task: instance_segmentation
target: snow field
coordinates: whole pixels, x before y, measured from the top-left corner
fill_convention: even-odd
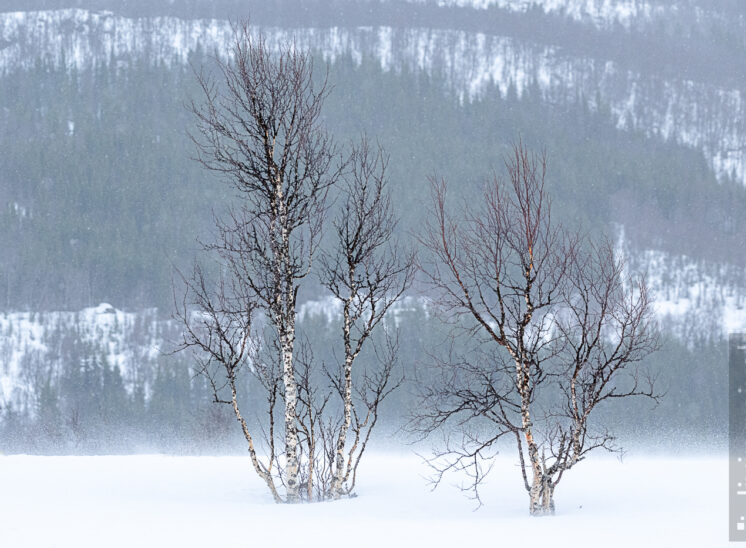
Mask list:
[[[289,546],[422,547],[498,546],[609,547],[714,547],[727,545],[727,461],[725,457],[670,458],[631,456],[622,462],[606,456],[592,458],[568,473],[556,491],[557,516],[531,519],[516,462],[500,456],[482,493],[484,505],[480,510],[455,485],[463,478],[452,476],[433,492],[424,478],[429,472],[416,455],[369,454],[361,465],[358,498],[332,502],[287,506],[274,504],[245,457],[112,456],[72,457],[0,456],[0,545],[8,547],[120,547],[275,546],[281,543]]]

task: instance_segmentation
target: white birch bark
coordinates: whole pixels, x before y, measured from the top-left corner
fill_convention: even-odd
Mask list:
[[[527,447],[529,462],[532,472],[532,481],[529,493],[530,503],[530,515],[541,515],[541,502],[544,491],[545,484],[542,463],[540,459],[539,450],[533,435],[533,426],[530,409],[529,400],[529,379],[527,367],[518,359],[518,383],[521,399],[521,424]]]
[[[248,444],[248,449],[251,461],[254,468],[258,475],[264,480],[271,492],[275,502],[283,502],[275,486],[271,471],[272,463],[270,459],[269,468],[267,468],[260,462],[255,449],[253,438],[250,433],[246,422],[240,411],[237,400],[237,391],[234,379],[230,379],[230,386],[232,394],[231,404],[237,420],[240,424],[245,438]]]
[[[295,291],[290,262],[290,239],[288,231],[288,218],[282,184],[282,180],[278,174],[275,181],[275,201],[274,208],[277,214],[277,224],[274,229],[279,231],[279,241],[275,253],[275,279],[278,284],[275,300],[274,322],[279,333],[285,403],[284,423],[285,427],[285,460],[286,503],[294,503],[299,501],[299,471],[298,448],[297,415],[296,411],[298,392],[293,359],[295,336]]]
[[[345,303],[344,308],[344,325],[343,330],[345,350],[345,360],[343,368],[344,381],[343,394],[343,423],[341,426],[336,446],[335,473],[332,488],[333,497],[338,500],[343,494],[343,484],[346,479],[345,468],[345,457],[344,452],[347,434],[351,424],[352,402],[352,379],[351,374],[354,357],[351,345],[350,332],[351,328],[350,309],[352,299],[352,295]]]
[[[293,359],[294,333],[294,324],[289,334],[285,335],[281,342],[281,349],[283,368],[283,381],[285,393],[285,442],[287,503],[299,502],[299,488],[298,477],[299,473],[298,450],[298,439],[296,418],[297,392],[297,384],[295,379]]]

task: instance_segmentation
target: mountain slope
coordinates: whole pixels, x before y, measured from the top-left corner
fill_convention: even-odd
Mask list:
[[[385,70],[412,69],[443,76],[447,87],[465,101],[498,90],[505,95],[512,85],[519,97],[529,85],[537,85],[547,103],[562,104],[585,101],[594,109],[610,108],[620,128],[640,130],[655,138],[673,141],[702,150],[718,176],[731,176],[746,184],[746,106],[742,90],[721,88],[689,80],[668,80],[627,70],[610,61],[604,62],[588,57],[566,56],[559,48],[518,41],[502,37],[464,31],[385,27],[333,28],[262,29],[275,46],[295,37],[301,46],[318,50],[330,61],[347,54],[358,60],[366,56],[375,57]],[[216,20],[185,20],[169,17],[131,19],[111,14],[72,9],[47,12],[20,12],[0,14],[0,71],[5,74],[33,66],[39,56],[55,65],[78,70],[136,55],[151,63],[187,63],[191,53],[199,50],[227,55],[231,34],[229,22]]]

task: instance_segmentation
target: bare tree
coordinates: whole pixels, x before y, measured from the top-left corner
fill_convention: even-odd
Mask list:
[[[252,324],[257,308],[255,300],[235,276],[227,282],[221,278],[214,289],[207,281],[201,268],[196,264],[191,278],[181,277],[186,289],[182,302],[176,308],[176,316],[184,326],[183,337],[178,350],[191,349],[198,364],[196,371],[207,379],[211,386],[215,402],[230,405],[246,439],[251,462],[258,475],[267,485],[276,502],[282,502],[273,473],[276,452],[274,442],[274,408],[277,401],[278,387],[277,376],[262,368],[257,361],[257,348]],[[257,377],[267,389],[269,412],[269,455],[263,462],[257,454],[254,438],[250,432],[246,419],[240,409],[238,395],[241,375],[248,370]]]
[[[261,307],[275,333],[279,351],[284,409],[284,476],[287,502],[297,502],[300,497],[297,406],[298,389],[293,356],[296,336],[296,301],[300,283],[310,273],[313,257],[319,244],[329,187],[334,185],[343,169],[335,145],[320,123],[321,108],[328,91],[325,80],[317,85],[313,77],[313,65],[310,54],[291,43],[282,45],[272,53],[261,35],[252,36],[247,22],[236,28],[231,62],[216,61],[221,77],[219,82],[201,73],[197,76],[204,96],[200,104],[191,104],[197,123],[193,137],[199,162],[206,168],[223,175],[240,197],[225,219],[217,219],[218,239],[207,247],[218,255],[224,269],[232,278],[236,292]]]
[[[387,312],[411,284],[414,273],[414,254],[403,252],[393,240],[396,222],[387,188],[386,169],[388,161],[380,147],[376,153],[372,151],[365,137],[353,151],[350,160],[350,169],[346,179],[344,203],[334,223],[336,242],[333,253],[323,254],[321,281],[341,303],[343,315],[342,334],[344,353],[341,368],[329,376],[342,401],[343,419],[329,439],[334,441],[334,469],[331,493],[336,498],[351,492],[354,487],[354,472],[378,417],[378,409],[381,402],[394,386],[389,386],[396,353],[394,343],[388,342],[382,369],[377,376],[364,372],[358,387],[359,405],[355,407],[353,395],[353,364],[376,327],[384,318]],[[345,454],[350,428],[354,435],[350,450]],[[352,474],[352,484],[347,486]]]
[[[437,380],[423,389],[420,409],[412,425],[425,435],[441,427],[458,426],[460,436],[447,435],[445,447],[430,460],[436,471],[436,483],[450,470],[467,471],[475,497],[501,440],[514,440],[532,516],[554,512],[554,489],[567,471],[595,448],[615,449],[613,435],[592,428],[591,413],[601,402],[635,396],[657,399],[652,379],[642,373],[637,363],[658,345],[651,319],[651,305],[643,280],[629,281],[610,243],[597,244],[552,222],[550,203],[544,187],[546,156],[531,153],[520,142],[506,160],[507,181],[493,177],[479,206],[465,207],[458,220],[446,208],[446,182],[432,180],[434,204],[432,219],[420,240],[431,254],[431,260],[422,268],[437,294],[444,317],[454,324],[453,336],[464,335],[479,346],[470,356],[451,351],[447,359],[432,358]]]
[[[253,466],[278,503],[349,496],[354,488],[357,468],[379,414],[379,405],[399,383],[392,376],[396,359],[397,341],[389,337],[378,351],[380,367],[360,372],[353,384],[353,363],[387,312],[411,283],[414,271],[414,255],[402,252],[392,238],[396,223],[386,188],[386,159],[381,151],[372,154],[365,139],[344,158],[320,125],[321,106],[327,94],[325,81],[315,87],[310,56],[289,43],[271,54],[261,36],[252,37],[246,24],[237,28],[232,63],[217,62],[222,77],[220,85],[202,73],[197,77],[205,98],[201,104],[191,104],[198,123],[194,139],[200,164],[223,175],[238,194],[238,200],[225,217],[216,219],[217,239],[204,246],[221,268],[217,283],[211,284],[198,266],[189,278],[181,276],[186,290],[176,312],[185,327],[181,348],[195,350],[199,372],[209,380],[216,402],[230,404],[246,438]],[[339,369],[331,372],[315,362],[309,341],[297,342],[296,303],[301,282],[310,274],[321,239],[329,190],[343,178],[342,206],[334,225],[336,236],[334,251],[323,253],[320,272],[323,284],[343,303],[344,358]],[[266,397],[266,418],[259,427],[267,452],[262,458],[240,407],[240,386],[249,379],[260,384]],[[284,434],[284,447],[279,450],[280,423]],[[284,416],[275,421],[279,408],[284,406]]]

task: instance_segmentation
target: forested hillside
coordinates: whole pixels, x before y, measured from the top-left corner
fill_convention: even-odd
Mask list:
[[[43,66],[0,80],[2,92],[3,203],[2,223],[10,246],[2,258],[6,308],[75,309],[108,300],[119,307],[168,307],[171,300],[170,267],[187,264],[195,251],[195,240],[210,230],[213,209],[220,210],[229,198],[224,188],[190,159],[193,152],[187,133],[192,121],[184,104],[196,93],[193,72],[186,66],[149,66],[132,61],[132,66],[105,66],[73,73]],[[616,225],[623,225],[634,249],[653,248],[706,261],[744,266],[743,239],[746,189],[735,181],[718,182],[699,151],[647,138],[643,132],[618,131],[608,111],[593,112],[585,103],[558,108],[543,102],[539,89],[530,87],[519,99],[512,89],[503,97],[497,90],[465,105],[442,91],[444,85],[437,77],[382,71],[374,60],[365,60],[359,66],[347,57],[332,65],[330,77],[334,87],[325,115],[331,129],[344,141],[364,131],[377,138],[391,154],[391,178],[405,233],[422,224],[427,208],[405,206],[425,202],[428,176],[434,173],[459,181],[459,192],[468,198],[500,164],[509,144],[520,136],[533,146],[544,147],[549,154],[551,191],[559,214],[568,221],[616,235]]]
[[[517,138],[548,153],[548,190],[560,221],[614,238],[632,270],[649,274],[664,334],[663,350],[649,359],[660,371],[669,394],[651,419],[635,408],[615,419],[628,426],[638,421],[718,435],[724,423],[725,334],[746,327],[746,133],[743,93],[744,74],[736,53],[744,50],[743,15],[735,3],[704,11],[691,1],[671,20],[672,4],[658,1],[649,16],[585,15],[573,9],[545,10],[517,2],[497,2],[482,11],[466,6],[439,7],[429,3],[333,3],[293,10],[293,2],[256,5],[253,16],[276,41],[296,34],[302,44],[314,48],[318,68],[328,62],[332,91],[323,111],[326,124],[342,144],[366,132],[390,153],[390,180],[402,240],[410,243],[428,216],[428,175],[447,177],[460,200],[474,200],[486,177],[502,172],[502,157]],[[198,167],[188,132],[195,122],[185,105],[198,94],[193,67],[211,69],[210,53],[224,53],[228,28],[223,18],[238,12],[234,3],[129,3],[113,15],[78,10],[0,15],[0,235],[5,246],[0,259],[0,333],[4,355],[0,364],[3,449],[83,451],[178,445],[187,439],[227,436],[227,418],[210,405],[206,387],[189,375],[188,356],[169,356],[177,332],[172,322],[174,268],[188,269],[202,239],[210,238],[214,219],[234,198],[221,182]],[[425,286],[414,284],[409,303],[395,318],[407,341],[400,363],[408,378],[441,329],[428,312]],[[315,282],[301,298],[307,304],[300,322],[311,339],[329,340],[338,320]],[[392,402],[386,419],[393,428],[407,414],[407,385]],[[113,8],[105,2],[92,2],[82,8]],[[72,7],[46,1],[34,8]],[[28,9],[6,1],[2,9]],[[335,360],[329,347],[318,356]],[[217,21],[194,21],[195,17],[219,17]],[[684,34],[688,50],[679,50]]]

